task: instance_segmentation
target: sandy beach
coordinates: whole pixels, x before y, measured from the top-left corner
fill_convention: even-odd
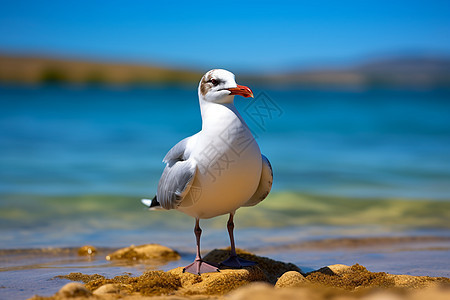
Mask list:
[[[239,269],[222,269],[216,273],[207,273],[196,275],[183,272],[183,267],[177,267],[166,271],[158,270],[148,270],[136,277],[129,273],[108,277],[98,274],[90,274],[83,272],[76,272],[58,275],[51,279],[58,282],[61,286],[57,292],[49,296],[34,295],[31,299],[199,299],[353,299],[421,299],[428,298],[443,299],[450,295],[450,279],[446,277],[414,276],[401,274],[389,274],[385,272],[371,272],[358,263],[351,266],[340,264],[325,266],[317,270],[306,272],[293,264],[274,260],[267,257],[258,256],[243,250],[237,251],[241,257],[258,262],[256,266]],[[155,244],[121,248],[105,256],[108,261],[132,265],[160,266],[171,261],[178,261],[180,257],[179,253],[167,247]],[[334,241],[325,241],[303,245],[318,250],[327,247],[359,248],[379,244],[409,244],[426,243],[439,241],[449,243],[449,239],[428,238],[367,239],[348,241],[338,244]],[[75,254],[73,249],[65,254],[93,257],[107,249],[99,250],[92,246],[80,247]],[[228,256],[228,249],[216,250],[208,253],[204,259],[217,264]]]
[[[224,297],[235,299],[261,299],[255,295],[268,295],[275,300],[302,294],[314,299],[357,299],[371,296],[380,298],[387,293],[400,299],[414,299],[418,295],[448,296],[450,282],[445,261],[439,265],[436,260],[444,260],[450,248],[450,238],[441,236],[386,237],[325,239],[274,247],[267,247],[254,250],[258,255],[243,250],[239,252],[242,257],[259,262],[256,267],[237,270],[223,270],[219,273],[208,273],[200,276],[182,273],[182,267],[192,259],[193,253],[180,252],[165,246],[154,244],[127,247],[118,249],[92,246],[88,245],[76,248],[14,249],[0,251],[1,262],[0,277],[2,284],[0,295],[5,298],[64,299],[71,297],[105,299],[123,298],[128,299],[154,298],[185,299],[216,299]],[[312,255],[318,256],[324,263],[321,268],[313,269],[303,268],[288,261],[275,260],[271,258],[284,256],[302,256],[306,266]],[[382,272],[387,265],[399,267],[398,254],[410,261],[409,268],[403,268],[403,272]],[[207,251],[205,258],[215,264],[226,258],[228,252],[224,250]],[[427,270],[413,265],[411,254],[429,258],[423,262],[431,267]],[[338,261],[335,253],[348,252],[354,259]],[[379,268],[374,268],[372,253],[384,254],[383,260],[377,259]],[[327,256],[334,256],[334,265],[325,264]],[[416,268],[415,276],[409,274]]]

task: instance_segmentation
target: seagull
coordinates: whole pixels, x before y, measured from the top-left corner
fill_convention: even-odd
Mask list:
[[[152,199],[141,199],[142,203],[151,210],[168,209],[175,209],[195,218],[196,256],[194,262],[185,267],[183,271],[195,274],[220,271],[217,266],[203,260],[200,253],[200,241],[202,230],[199,223],[201,219],[209,219],[220,215],[229,214],[227,225],[231,247],[229,258],[220,263],[221,267],[240,268],[257,264],[251,261],[245,260],[237,256],[234,238],[234,216],[237,209],[241,207],[253,206],[265,199],[271,190],[273,179],[272,167],[268,159],[262,154],[258,145],[245,121],[234,105],[234,96],[253,97],[253,93],[250,88],[236,84],[235,75],[227,70],[219,69],[214,69],[209,71],[202,77],[198,87],[198,92],[202,121],[202,127],[201,131],[178,142],[166,155],[163,160],[166,165],[159,182],[156,196]]]

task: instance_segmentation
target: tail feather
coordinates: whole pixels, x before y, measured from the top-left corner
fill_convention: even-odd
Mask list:
[[[152,199],[141,199],[141,203],[148,207],[150,211],[151,210],[161,210],[163,209],[158,201],[156,196]]]

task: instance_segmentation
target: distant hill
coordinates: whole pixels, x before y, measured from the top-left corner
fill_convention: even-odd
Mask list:
[[[173,69],[153,66],[133,64],[99,62],[41,57],[0,55],[0,81],[7,82],[40,83],[55,83],[66,82],[82,84],[117,84],[126,85],[156,83],[176,83],[197,82],[203,74],[194,71]]]
[[[135,85],[158,84],[197,84],[203,73],[195,70],[184,70],[154,66],[134,64],[98,62],[91,61],[24,56],[0,55],[0,82],[14,82],[38,84],[43,83],[57,83],[66,82],[80,84],[106,84]],[[324,68],[317,70],[290,72],[266,75],[255,74],[239,75],[241,82],[252,82],[267,85],[300,86],[380,86],[419,87],[450,87],[450,57],[393,57],[367,61],[353,67],[331,68]]]
[[[355,71],[359,72],[365,76],[368,83],[377,84],[415,85],[426,86],[450,86],[450,58],[415,57],[407,57],[405,58],[399,57],[397,58],[391,58],[375,61],[368,62],[359,66]]]
[[[394,57],[367,61],[353,67],[294,72],[283,74],[265,76],[264,81],[280,84],[291,85],[345,85],[368,86],[394,86],[417,87],[450,87],[450,57],[443,58],[433,57]]]

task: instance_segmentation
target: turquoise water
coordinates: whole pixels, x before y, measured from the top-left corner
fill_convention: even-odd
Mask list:
[[[236,97],[236,104],[256,136],[263,152],[271,161],[274,171],[273,193],[259,206],[239,210],[236,219],[236,240],[238,246],[272,258],[293,262],[307,271],[333,263],[362,264],[371,270],[418,275],[449,276],[450,184],[450,90],[409,91],[399,90],[355,90],[273,89],[252,87],[256,96],[254,101]],[[161,161],[167,151],[179,140],[201,129],[196,87],[176,88],[172,87],[136,88],[46,86],[42,87],[0,86],[0,249],[63,247],[78,247],[85,244],[112,248],[145,243],[160,243],[181,251],[182,260],[158,268],[168,269],[187,263],[194,258],[193,219],[175,211],[149,213],[139,202],[140,198],[153,196],[164,165]],[[50,280],[53,276],[78,271],[114,276],[124,272],[140,273],[146,267],[141,265],[122,267],[112,265],[99,256],[93,260],[65,255],[50,257],[44,253],[5,250],[0,256],[0,294],[7,298],[28,297],[34,294],[50,295],[66,282]],[[350,237],[358,239],[379,236],[433,236],[443,239],[433,243],[398,244],[365,248],[304,248],[295,246],[309,241]],[[205,250],[229,246],[224,216],[203,222],[202,246]]]
[[[307,193],[365,197],[402,197],[446,200],[450,198],[450,98],[450,91],[353,90],[347,91],[299,90],[268,90],[255,87],[256,101],[236,98],[236,104],[257,136],[262,150],[271,161],[275,172],[274,191],[294,190]],[[60,195],[109,194],[141,196],[152,196],[163,167],[162,157],[177,141],[198,131],[201,123],[195,87],[134,89],[55,87],[20,88],[2,86],[0,90],[0,194]],[[266,109],[258,109],[265,117],[255,117],[255,108],[267,97],[276,108],[270,117]]]
[[[46,241],[47,233],[70,223],[74,236],[67,243],[76,239],[76,224],[81,221],[93,231],[103,232],[109,228],[136,230],[150,224],[133,219],[133,214],[145,214],[137,199],[154,195],[163,166],[162,157],[179,140],[196,132],[202,127],[195,87],[116,88],[55,86],[33,87],[2,86],[0,92],[0,199],[3,239],[8,236],[7,247],[33,246],[34,239],[26,239],[25,243],[15,238],[19,228],[32,237],[40,230],[46,232],[39,240],[39,245]],[[336,210],[332,203],[340,203],[338,197],[352,200],[342,204],[342,215],[355,209],[361,200],[403,199],[407,201],[438,201],[448,203],[450,196],[450,90],[414,91],[392,90],[328,90],[262,89],[254,86],[255,100],[236,98],[236,104],[256,136],[262,150],[272,163],[275,176],[272,200],[255,213],[254,222],[245,226],[262,227],[305,225],[297,220],[308,220],[305,224],[343,225],[345,221],[331,222],[332,217],[317,209],[317,217],[304,209],[310,202],[298,200],[306,197],[312,203],[328,203],[328,210]],[[419,218],[417,211],[424,212],[424,204],[416,204],[416,212],[407,211],[401,203],[397,219]],[[438,214],[437,222],[427,222],[425,226],[441,228],[439,221],[446,217],[441,206],[435,204],[429,215]],[[176,222],[152,215],[151,220],[170,227]],[[298,193],[293,199],[281,195],[287,191]],[[368,218],[355,216],[352,225]],[[379,215],[372,220],[376,226],[382,221]],[[123,223],[113,227],[111,221],[121,219]],[[288,208],[275,215],[274,210],[284,206]],[[184,216],[175,214],[180,221]],[[181,220],[178,228],[184,227]]]
[[[159,177],[164,166],[161,161],[165,154],[177,141],[198,131],[201,127],[196,87],[113,88],[60,86],[26,87],[1,86],[0,94],[0,216],[2,248],[45,246],[65,246],[92,240],[110,241],[108,230],[127,230],[130,236],[155,223],[161,228],[190,229],[190,219],[175,211],[172,218],[145,212],[138,199],[154,195]],[[262,150],[272,163],[275,178],[272,194],[264,204],[241,213],[251,214],[251,221],[243,222],[246,227],[274,227],[309,225],[341,226],[396,224],[416,228],[446,228],[450,195],[450,90],[411,91],[397,90],[324,90],[266,89],[254,87],[255,100],[236,98],[236,104],[256,136]],[[389,203],[390,214],[385,213],[386,207],[375,206],[393,199],[408,201]],[[116,245],[130,241],[117,238]],[[216,228],[222,228],[222,221],[215,221]],[[283,197],[286,191],[297,194]],[[339,210],[340,220],[332,215]],[[312,207],[310,203],[318,203],[323,206]]]

